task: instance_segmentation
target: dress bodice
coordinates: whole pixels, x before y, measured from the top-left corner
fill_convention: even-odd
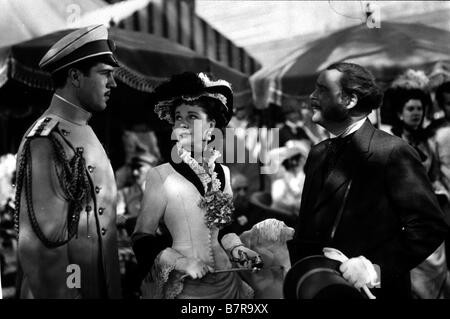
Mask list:
[[[154,168],[148,173],[142,210],[140,216],[144,222],[138,223],[140,228],[135,231],[154,234],[161,219],[163,219],[165,224],[171,235],[173,243],[172,248],[187,257],[198,258],[216,269],[225,269],[230,268],[231,264],[226,253],[218,241],[218,228],[208,228],[205,222],[205,210],[198,205],[202,197],[197,188],[182,175],[173,168],[171,164],[167,163]],[[224,192],[231,194],[229,170],[223,166],[225,174],[225,183]]]

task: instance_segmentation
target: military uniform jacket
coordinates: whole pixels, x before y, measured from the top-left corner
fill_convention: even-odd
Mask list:
[[[91,114],[82,109],[70,104],[54,95],[50,106],[24,136],[18,154],[18,163],[23,152],[25,140],[30,139],[31,161],[31,177],[32,203],[37,222],[45,236],[51,240],[62,240],[68,237],[68,215],[69,205],[59,177],[60,169],[55,161],[55,151],[49,137],[53,134],[60,143],[68,159],[73,158],[75,153],[80,151],[85,162],[85,173],[91,186],[91,196],[89,202],[85,203],[82,208],[76,233],[69,242],[58,247],[47,247],[37,236],[31,225],[30,212],[27,205],[25,191],[21,191],[20,199],[18,256],[23,272],[21,297],[26,298],[119,298],[121,294],[120,289],[120,276],[118,258],[116,220],[116,209],[117,191],[113,171],[109,160],[100,142],[87,122]],[[78,269],[81,276],[78,282],[76,277]]]
[[[409,271],[429,256],[444,240],[448,229],[426,173],[417,153],[414,149],[401,139],[376,129],[367,120],[360,129],[356,131],[337,162],[335,167],[324,181],[323,188],[320,184],[326,155],[327,140],[322,142],[312,148],[305,165],[306,180],[303,191],[298,223],[293,241],[289,243],[292,263],[309,255],[322,255],[322,248],[326,246],[338,249],[350,258],[362,255],[381,267],[381,288],[373,289],[374,294],[381,298],[408,298],[410,294],[410,280]],[[340,221],[337,225],[334,237],[330,237],[340,206],[344,205]],[[352,181],[345,204],[343,200],[350,181]]]

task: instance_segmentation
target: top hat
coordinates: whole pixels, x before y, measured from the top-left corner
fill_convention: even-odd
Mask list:
[[[321,255],[315,255],[304,258],[299,261],[290,269],[286,275],[283,286],[283,294],[285,299],[366,299],[366,297],[346,280],[342,276],[339,270],[340,262]]]
[[[78,29],[65,36],[54,44],[43,57],[39,63],[39,66],[42,70],[54,73],[73,64],[89,58],[100,56],[104,56],[105,60],[114,66],[120,66],[113,54],[115,47],[114,42],[108,38],[108,29],[103,25],[96,25]]]

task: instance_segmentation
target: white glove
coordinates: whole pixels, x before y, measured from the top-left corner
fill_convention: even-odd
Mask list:
[[[379,285],[378,278],[377,274],[373,265],[370,261],[363,256],[358,256],[360,257],[352,258],[342,263],[339,269],[342,273],[344,278],[357,288],[359,289],[365,286],[372,288]]]
[[[325,247],[323,250],[324,256],[331,259],[339,261],[342,263],[339,270],[342,272],[344,278],[348,281],[358,289],[362,289],[370,299],[376,299],[376,297],[372,294],[368,288],[379,287],[380,283],[378,279],[378,276],[374,266],[370,261],[363,256],[356,257],[350,259],[346,256],[340,251],[333,248]]]

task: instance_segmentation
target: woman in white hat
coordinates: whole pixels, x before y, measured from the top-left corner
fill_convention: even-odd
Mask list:
[[[222,246],[218,240],[219,230],[230,222],[233,209],[229,170],[226,166],[214,163],[221,154],[210,146],[213,129],[224,129],[231,117],[233,96],[230,85],[225,81],[212,81],[204,74],[196,74],[188,72],[173,76],[169,81],[162,84],[155,90],[157,104],[155,110],[160,118],[166,120],[173,125],[172,136],[177,142],[173,150],[170,162],[151,169],[148,174],[142,207],[133,236],[133,248],[141,268],[148,271],[155,289],[150,289],[149,293],[151,298],[252,298],[253,290],[233,271],[228,271],[234,267],[251,268],[260,263],[261,259],[258,254],[244,247],[236,234],[228,234],[222,237]],[[167,247],[159,242],[156,236],[160,224],[164,224],[172,238],[172,247]]]
[[[286,146],[273,150],[271,154],[271,157],[275,162],[278,167],[277,174],[271,185],[272,207],[289,215],[297,216],[299,212],[303,187],[305,176],[303,169],[304,164],[309,151],[309,144],[299,141],[289,141]]]

